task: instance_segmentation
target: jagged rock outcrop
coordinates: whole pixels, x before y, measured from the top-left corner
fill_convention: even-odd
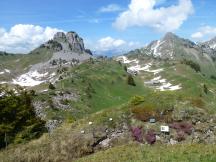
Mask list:
[[[72,31],[65,34],[64,32],[57,32],[54,36],[53,41],[57,42],[62,44],[63,49],[61,50],[67,51],[71,51],[79,53],[90,53],[85,51],[87,50],[85,49],[83,39],[80,37],[79,36],[76,32],[72,32]]]
[[[81,52],[85,51],[83,40],[83,39],[78,36],[77,33],[73,32],[68,32],[66,35],[67,40],[70,45],[71,50],[72,50],[76,51]]]
[[[215,37],[210,40],[203,43],[200,44],[206,46],[210,47],[210,48],[215,50],[216,48],[216,37]]]
[[[83,39],[75,32],[70,32],[66,33],[62,32],[58,32],[54,35],[53,39],[48,41],[40,46],[39,48],[45,48],[52,54],[49,60],[48,61],[39,63],[31,66],[31,71],[35,70],[42,71],[55,68],[55,67],[62,66],[66,67],[70,66],[74,66],[75,61],[77,63],[75,64],[81,63],[91,58],[92,54],[90,50],[85,48]]]
[[[57,32],[54,36],[53,40],[54,38],[54,40],[63,39],[65,40],[66,38],[66,36],[64,32]]]

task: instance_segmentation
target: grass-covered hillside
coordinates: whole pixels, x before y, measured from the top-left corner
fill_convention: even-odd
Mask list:
[[[84,63],[76,67],[72,68],[67,68],[64,72],[60,72],[60,76],[59,79],[54,86],[54,89],[49,89],[49,92],[39,93],[35,98],[36,102],[44,103],[47,105],[47,109],[44,109],[44,113],[46,114],[49,119],[63,118],[64,119],[70,118],[77,119],[86,115],[87,114],[98,112],[98,111],[111,108],[125,104],[135,95],[141,95],[148,94],[151,90],[147,87],[143,86],[143,82],[140,78],[136,77],[133,78],[136,86],[128,84],[128,75],[124,68],[124,65],[112,60],[102,59],[97,60],[91,60]],[[35,89],[42,88],[47,88],[48,90],[48,85],[41,85]],[[60,104],[55,104],[56,97],[60,100]],[[59,94],[65,94],[61,98]],[[69,108],[64,108],[66,104]],[[69,98],[65,96],[70,96]]]
[[[49,49],[49,50],[46,48],[40,47],[27,54],[16,54],[0,53],[0,70],[8,69],[12,71],[14,74],[19,73],[17,74],[21,74],[29,69],[31,65],[33,65],[39,63],[48,61],[52,56],[52,53],[53,51]]]
[[[25,143],[9,145],[7,150],[1,150],[0,155],[1,161],[111,161],[156,161],[215,161],[213,144],[216,142],[215,135],[216,131],[214,126],[216,122],[215,107],[215,85],[216,81],[214,79],[204,75],[190,66],[181,62],[172,62],[160,61],[153,59],[144,59],[139,63],[143,65],[151,62],[151,67],[146,71],[140,71],[138,75],[130,75],[125,71],[134,64],[125,64],[109,59],[91,59],[80,65],[63,69],[59,71],[59,80],[54,84],[43,84],[38,87],[49,91],[39,92],[35,86],[36,93],[33,99],[34,106],[38,108],[36,112],[46,121],[60,121],[56,130],[52,129],[48,134],[44,134],[41,138]],[[148,81],[158,77],[162,79],[164,78],[173,85],[179,85],[180,89],[176,90],[163,89],[163,91],[157,88],[161,84],[151,85],[147,84]],[[168,125],[170,128],[170,133],[166,135],[160,132],[160,125]],[[156,123],[148,123],[151,118],[155,119]],[[160,68],[164,69],[155,73]]]
[[[37,90],[32,102],[37,114],[48,123],[59,121],[57,129],[52,129],[47,133],[43,134],[41,138],[33,140],[27,143],[13,144],[9,145],[7,150],[0,150],[0,159],[3,161],[215,161],[214,151],[215,137],[216,131],[215,126],[216,120],[215,109],[216,105],[215,96],[216,90],[215,86],[216,80],[205,75],[201,72],[196,70],[189,64],[179,61],[166,61],[150,58],[140,58],[131,62],[132,58],[129,57],[129,63],[123,63],[108,58],[91,59],[77,66],[57,69],[58,79],[54,84],[44,83],[31,89]],[[162,125],[169,126],[170,130],[169,134],[164,134],[159,130]],[[127,74],[128,69],[139,68],[138,75]],[[152,123],[149,122],[152,118],[156,121]]]
[[[147,118],[146,113],[157,112],[156,108],[151,109],[147,108],[148,103],[145,103],[145,99],[141,97],[134,97],[127,105],[104,110],[94,113],[72,123],[64,123],[50,134],[45,134],[40,138],[25,144],[12,145],[6,150],[2,150],[0,153],[0,159],[3,161],[66,161],[70,162],[75,161],[165,161],[163,162],[170,161],[215,161],[215,148],[213,142],[206,145],[204,145],[204,140],[210,140],[203,134],[199,134],[200,142],[202,144],[196,143],[197,138],[194,135],[185,133],[183,138],[178,136],[177,129],[173,127],[169,136],[160,132],[160,125],[175,123],[177,121],[183,121],[189,123],[191,123],[202,111],[190,108],[190,112],[186,112],[185,116],[178,115],[178,111],[174,111],[170,114],[164,114],[164,118],[158,118],[156,123],[150,123],[136,116],[136,112],[132,110],[137,108],[144,109],[145,114],[139,114]],[[203,132],[211,127],[208,122],[209,114],[204,113],[202,119],[201,125],[197,124],[193,124],[193,128],[198,132]],[[181,127],[181,131],[189,132],[192,127]],[[148,138],[148,133],[154,131],[156,134],[156,140],[154,139],[155,134],[151,135],[152,138]],[[170,144],[169,140],[174,141],[179,141],[175,144]],[[138,129],[142,132],[136,133],[132,129]],[[191,118],[188,118],[188,113],[191,113]],[[165,107],[162,111],[166,112]],[[165,120],[169,117],[170,121]]]
[[[100,161],[107,162],[144,162],[142,161],[149,162],[174,162],[172,161],[179,162],[190,162],[194,161],[201,162],[212,162],[216,161],[215,150],[216,149],[214,145],[187,145],[163,146],[159,145],[151,146],[145,146],[147,145],[142,146],[137,144],[127,144],[129,145],[124,145],[109,149],[109,150],[99,152],[93,155],[91,155],[75,161],[78,162],[102,162]]]

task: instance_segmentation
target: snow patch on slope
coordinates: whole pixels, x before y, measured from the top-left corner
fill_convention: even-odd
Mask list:
[[[7,69],[4,69],[4,70],[0,72],[0,75],[2,75],[6,73],[11,73],[11,71]]]
[[[6,73],[10,73],[10,70],[6,69],[5,70]]]
[[[123,63],[127,64],[131,63],[131,66],[127,68],[128,73],[132,73],[136,74],[140,72],[141,71],[152,73],[155,75],[159,74],[161,72],[165,70],[163,68],[157,69],[152,70],[151,67],[152,67],[152,63],[148,63],[143,66],[139,65],[139,60],[135,59],[134,60],[130,60],[125,56],[120,56],[118,57],[117,57],[116,61],[120,61]],[[152,86],[156,89],[162,91],[174,91],[178,90],[182,88],[181,85],[173,85],[165,79],[164,79],[160,76],[158,76],[147,82],[143,82],[147,85],[150,85],[152,88]],[[158,55],[161,53],[157,53],[157,51],[159,47],[163,42],[157,41],[157,44],[151,49],[155,52],[153,53]],[[136,63],[136,65],[133,64]]]
[[[8,82],[3,81],[1,82],[0,83],[1,84],[6,84]]]
[[[172,85],[169,81],[168,83],[166,79],[162,79],[162,77],[160,76],[157,77],[153,78],[151,81],[145,82],[145,84],[152,85],[156,88],[155,89],[162,91],[174,91],[178,90],[182,88],[181,85]]]
[[[164,42],[163,40],[162,43],[159,39],[151,48],[151,52],[152,51],[154,56],[161,56],[161,53],[159,52],[159,48]]]
[[[42,79],[48,75],[48,72],[47,72],[43,74],[39,73],[36,71],[30,71],[27,73],[23,74],[16,79],[13,79],[12,83],[15,84],[17,84],[21,86],[27,86],[25,87],[31,86],[35,86],[40,84],[46,81],[47,80],[44,80]]]
[[[216,47],[216,43],[213,44],[212,45],[211,43],[210,48],[215,49]]]
[[[130,60],[125,56],[120,56],[116,58],[116,61],[120,61],[125,64],[132,63],[133,62],[138,64],[140,62],[136,59],[132,60]]]

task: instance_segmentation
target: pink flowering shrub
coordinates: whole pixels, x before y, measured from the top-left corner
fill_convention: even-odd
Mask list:
[[[193,132],[192,131],[193,127],[191,123],[183,122],[174,122],[176,123],[172,123],[170,126],[171,128],[176,129],[177,132],[181,132],[180,131],[185,133],[189,135]]]
[[[177,131],[176,139],[179,143],[180,142],[184,140],[185,140],[185,133],[183,131],[179,131],[178,133]]]
[[[150,143],[151,145],[155,143],[156,141],[156,134],[154,130],[148,130],[148,131],[145,136],[145,138],[149,145]]]
[[[133,138],[137,141],[139,142],[143,142],[142,135],[142,129],[139,127],[133,127],[135,128],[131,128]]]

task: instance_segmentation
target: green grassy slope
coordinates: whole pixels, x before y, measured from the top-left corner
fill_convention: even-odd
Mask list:
[[[13,70],[14,73],[21,73],[25,71],[25,67],[26,68],[28,69],[30,65],[33,65],[42,62],[48,61],[52,56],[53,51],[45,48],[38,48],[27,54],[9,54],[5,55],[5,54],[0,55],[0,68],[3,69],[8,69]]]
[[[185,103],[187,107],[196,106],[210,112],[215,112],[215,96],[216,90],[215,86],[216,81],[208,77],[196,72],[188,66],[177,62],[171,63],[161,62],[156,68],[163,67],[164,71],[158,74],[174,85],[181,85],[182,89],[174,92],[163,92],[157,91],[157,95],[153,93],[154,89],[146,86],[144,82],[156,77],[146,72],[134,77],[136,86],[127,85],[127,74],[124,68],[124,66],[113,60],[98,60],[93,63],[90,61],[84,63],[76,67],[69,69],[64,73],[62,75],[63,79],[57,82],[56,89],[53,91],[51,90],[47,93],[42,94],[37,97],[40,100],[48,100],[53,97],[54,91],[75,92],[78,96],[78,100],[68,102],[73,110],[56,110],[48,109],[47,111],[49,118],[55,118],[61,116],[64,118],[72,117],[77,119],[91,113],[106,109],[113,108],[128,103],[131,97],[138,95],[145,96],[145,97],[149,104],[153,104],[157,103],[163,108],[166,102],[178,106],[179,103]],[[208,89],[207,95],[204,91],[204,83]]]
[[[78,66],[67,70],[63,75],[63,79],[57,82],[56,89],[43,94],[38,94],[37,99],[43,99],[48,100],[57,91],[67,91],[76,92],[79,97],[77,101],[68,101],[73,110],[48,110],[50,116],[62,116],[66,118],[71,117],[76,119],[73,124],[64,125],[56,130],[50,138],[47,133],[41,138],[26,144],[22,144],[17,146],[12,146],[7,150],[0,152],[0,157],[5,161],[25,161],[26,159],[38,161],[42,160],[61,161],[70,161],[75,156],[79,157],[84,155],[94,153],[87,146],[91,145],[82,138],[79,139],[81,130],[85,129],[88,133],[95,129],[99,126],[111,128],[117,128],[122,122],[122,120],[126,120],[131,116],[128,104],[132,96],[139,95],[144,96],[144,101],[141,106],[152,105],[159,109],[166,109],[172,107],[176,109],[184,110],[193,108],[193,110],[203,110],[210,115],[214,114],[216,105],[215,94],[216,90],[215,85],[216,81],[208,77],[196,72],[187,65],[176,62],[161,62],[156,66],[164,68],[164,71],[158,74],[165,78],[173,84],[181,84],[182,89],[174,92],[163,92],[157,91],[144,85],[144,81],[154,78],[155,76],[146,72],[134,77],[136,86],[127,85],[127,75],[124,66],[113,60],[97,60],[93,61],[89,61]],[[148,146],[137,145],[133,141],[131,145],[126,143],[122,146],[118,146],[80,159],[80,161],[158,161],[215,161],[215,146],[209,145],[191,145],[187,144],[174,146],[156,145],[152,147]],[[107,124],[107,120],[111,117],[116,122],[112,125]],[[89,120],[94,122],[93,127],[88,127]],[[203,87],[204,83],[208,88],[208,92],[206,94]],[[73,153],[77,151],[79,156]],[[125,115],[127,119],[121,118]],[[80,146],[79,140],[82,143]]]
[[[137,77],[134,77],[137,86],[132,86],[127,84],[127,74],[124,69],[122,65],[115,61],[105,60],[106,61],[94,62],[94,65],[90,62],[85,63],[73,69],[69,72],[71,76],[58,84],[59,88],[63,87],[63,88],[68,90],[73,89],[77,90],[81,96],[82,103],[85,103],[90,106],[91,112],[95,112],[104,109],[109,108],[120,105],[124,103],[127,103],[130,98],[135,95],[143,95],[149,92],[149,88],[144,87],[141,79]]]
[[[216,157],[215,153],[216,148],[215,145],[190,145],[160,146],[162,145],[148,146],[144,145],[144,146],[137,144],[128,144],[130,145],[117,146],[119,147],[112,148],[108,150],[99,152],[95,154],[88,156],[78,160],[75,161],[78,162],[87,162],[85,161],[92,162],[196,162],[214,162],[216,161]]]

